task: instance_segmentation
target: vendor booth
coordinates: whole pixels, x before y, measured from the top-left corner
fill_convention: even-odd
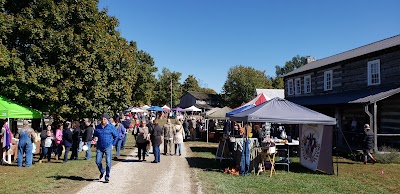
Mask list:
[[[299,138],[300,162],[303,166],[315,171],[318,170],[329,174],[333,174],[332,145],[333,126],[336,125],[336,119],[280,98],[275,98],[259,105],[236,114],[230,116],[231,121],[253,122],[262,123],[260,122],[287,124],[300,124]],[[274,144],[280,144],[288,146],[290,141],[276,138],[272,140]],[[254,148],[255,149],[257,147],[251,147],[250,150]],[[259,145],[263,145],[261,141]]]
[[[34,109],[23,106],[16,103],[2,96],[0,96],[0,118],[3,119],[36,119],[41,118],[43,117],[41,112]],[[8,152],[8,163],[11,163],[11,155],[14,155],[14,158],[16,158],[18,139],[14,138],[12,140],[12,144],[11,148]],[[36,147],[39,147],[40,142],[37,142]],[[36,153],[37,152],[41,149],[37,149]],[[3,153],[1,150],[0,155]],[[3,157],[1,156],[0,156],[1,159]],[[11,122],[9,122],[10,126]]]
[[[206,122],[207,142],[209,141],[209,138],[213,139],[217,139],[220,137],[222,137],[223,131],[223,126],[218,123],[220,123],[219,120],[226,120],[226,116],[225,118],[226,113],[230,112],[233,110],[231,108],[224,106],[226,107],[221,108],[217,108],[217,110],[205,115]]]

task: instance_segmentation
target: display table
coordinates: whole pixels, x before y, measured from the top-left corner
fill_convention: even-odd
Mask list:
[[[275,143],[275,144],[277,147],[278,154],[280,152],[285,152],[285,156],[283,157],[278,157],[281,159],[277,161],[276,160],[275,165],[283,165],[287,166],[287,169],[289,172],[290,168],[290,162],[291,164],[290,157],[290,151],[291,147],[295,146],[299,146],[299,141],[297,140],[292,140],[292,142],[288,143],[283,143],[281,140],[279,143]]]

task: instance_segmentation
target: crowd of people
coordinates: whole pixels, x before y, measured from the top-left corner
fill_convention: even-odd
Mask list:
[[[108,182],[111,167],[112,153],[113,149],[115,149],[114,159],[120,159],[120,153],[125,147],[128,134],[132,134],[135,139],[135,145],[138,149],[138,154],[137,156],[139,161],[146,161],[146,156],[149,156],[151,147],[154,155],[154,163],[160,163],[160,145],[164,145],[164,155],[168,156],[182,156],[182,143],[187,139],[195,140],[198,132],[201,130],[204,124],[200,118],[192,117],[188,117],[185,119],[176,119],[174,123],[168,118],[165,125],[159,126],[159,120],[164,118],[155,114],[129,113],[125,114],[120,114],[115,117],[110,117],[105,113],[96,126],[92,119],[73,120],[69,120],[62,122],[54,122],[45,126],[43,130],[39,133],[32,129],[31,124],[29,120],[23,120],[22,127],[19,128],[15,138],[9,128],[8,119],[2,119],[2,125],[1,138],[3,157],[1,161],[4,164],[11,164],[11,159],[7,160],[6,156],[11,157],[8,153],[12,146],[13,139],[18,139],[17,144],[17,154],[14,154],[18,167],[22,167],[24,162],[26,167],[30,167],[34,162],[33,154],[35,149],[40,149],[38,162],[57,160],[61,160],[65,163],[71,160],[78,160],[78,153],[83,151],[85,154],[84,160],[91,160],[92,147],[96,149],[96,163],[100,172],[100,179],[105,175],[105,181]],[[104,155],[106,159],[106,168],[104,169],[101,162]],[[35,142],[40,142],[40,148],[35,148]]]

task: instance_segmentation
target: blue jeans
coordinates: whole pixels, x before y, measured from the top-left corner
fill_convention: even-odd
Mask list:
[[[41,155],[40,156],[40,160],[42,160],[42,159],[47,157],[47,158],[49,162],[51,158],[52,148],[53,147],[42,147]]]
[[[127,135],[126,133],[122,142],[121,148],[122,150],[125,149],[125,145],[127,140]]]
[[[18,147],[18,157],[17,161],[18,167],[22,167],[23,157],[24,152],[26,155],[26,167],[30,167],[32,164],[33,157],[32,150],[32,143],[21,143],[22,145],[19,144]]]
[[[78,151],[80,142],[76,141],[74,141],[72,145],[72,149],[71,147],[72,153],[70,159],[71,160],[78,159]]]
[[[111,167],[112,165],[112,145],[109,146],[109,147],[103,150],[97,149],[96,152],[96,163],[101,174],[102,173],[103,175],[104,171],[106,174],[105,179],[108,180],[109,180]],[[106,156],[106,168],[105,171],[102,165],[102,160],[104,153]]]
[[[91,158],[91,141],[88,141],[86,144],[88,148],[88,150],[86,152],[85,159],[88,160]]]
[[[160,147],[158,144],[157,146],[153,146],[153,150],[155,159],[156,162],[160,162]]]
[[[64,158],[63,162],[67,162],[68,160],[68,155],[71,148],[71,146],[63,146],[65,147]]]
[[[116,156],[120,156],[121,144],[122,146],[123,139],[119,139],[117,142],[116,147]]]
[[[176,143],[176,150],[175,154],[177,155],[181,155],[182,153],[181,148],[182,144],[178,143],[177,145]]]

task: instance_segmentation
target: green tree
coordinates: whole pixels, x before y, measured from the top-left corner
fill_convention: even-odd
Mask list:
[[[138,65],[138,69],[137,74],[138,78],[137,82],[133,84],[133,102],[132,104],[137,106],[146,105],[151,105],[152,101],[154,97],[154,90],[156,86],[157,82],[157,80],[154,74],[157,70],[154,63],[154,59],[147,53],[143,51],[139,51],[138,53],[137,51]]]
[[[188,76],[185,80],[182,86],[182,92],[184,93],[190,91],[200,91],[200,89],[199,82],[194,75],[188,75]]]
[[[181,85],[179,81],[181,76],[181,72],[172,72],[168,69],[167,68],[163,68],[161,74],[158,75],[157,85],[156,83],[154,98],[152,102],[153,105],[157,105],[161,106],[165,105],[170,106],[171,100],[171,89],[172,91],[172,102],[173,106],[179,103],[180,98],[182,94],[182,92]],[[171,86],[172,83],[172,88]]]
[[[116,29],[118,25],[118,19],[107,15],[107,10],[98,11],[98,0],[78,0],[74,1],[64,0],[57,1],[45,0],[41,1],[29,0],[24,1],[0,0],[0,49],[1,53],[0,60],[1,71],[0,76],[0,93],[20,103],[40,110],[58,114],[64,117],[72,117],[97,116],[105,112],[115,112],[132,103],[136,97],[140,102],[152,95],[146,90],[132,90],[136,88],[148,88],[152,91],[151,86],[143,86],[143,84],[155,83],[155,77],[151,74],[156,71],[151,57],[147,54],[138,50],[134,42],[128,43]]]
[[[294,57],[289,61],[285,62],[285,64],[283,67],[277,66],[275,66],[276,72],[276,77],[274,78],[270,78],[270,79],[272,83],[272,87],[276,89],[283,89],[284,87],[284,85],[283,76],[288,73],[306,64],[307,64],[307,58],[309,58],[309,56],[300,56],[298,55]]]
[[[201,89],[200,87],[199,92],[201,92],[209,94],[216,94],[218,93],[214,90],[210,88],[204,87],[202,88]]]
[[[298,55],[294,57],[289,61],[287,61],[283,67],[277,66],[275,66],[276,70],[276,77],[280,77],[302,66],[306,64],[307,64],[307,58],[310,56],[300,56]]]
[[[223,88],[223,95],[228,106],[232,107],[236,107],[252,99],[254,95],[256,88],[272,88],[272,84],[267,78],[264,71],[257,70],[251,67],[247,67],[240,65],[231,68],[228,72],[227,80],[225,82]]]

